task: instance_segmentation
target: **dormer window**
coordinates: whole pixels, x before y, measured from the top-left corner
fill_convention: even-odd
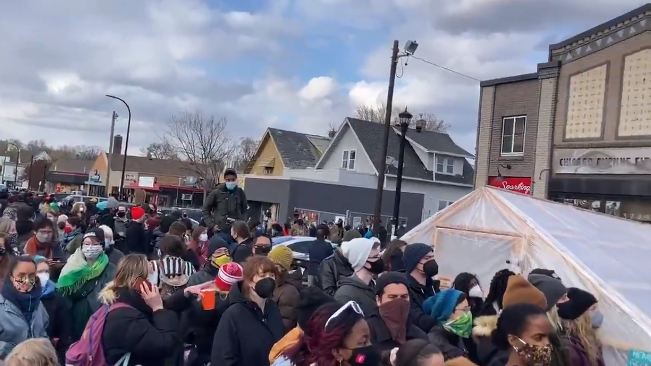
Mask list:
[[[436,172],[442,174],[446,174],[453,175],[454,173],[454,158],[450,157],[438,156],[436,158]]]

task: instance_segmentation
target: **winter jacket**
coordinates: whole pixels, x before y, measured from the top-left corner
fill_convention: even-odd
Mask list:
[[[446,362],[447,361],[459,357],[467,357],[468,355],[465,345],[460,337],[445,330],[442,325],[438,324],[432,328],[428,334],[428,338],[431,343],[439,348]]]
[[[125,246],[129,253],[149,254],[151,250],[150,249],[150,244],[147,240],[147,236],[144,227],[142,223],[136,221],[132,221],[126,229]]]
[[[297,343],[300,339],[303,334],[302,330],[298,326],[290,331],[272,347],[269,356],[269,362],[272,363],[277,359],[282,356],[283,353]]]
[[[231,251],[231,255],[232,261],[241,264],[249,257],[253,256],[253,238],[248,238],[240,243],[235,245],[233,250]]]
[[[379,314],[377,305],[375,291],[371,280],[371,284],[367,284],[354,275],[349,277],[344,277],[340,279],[339,286],[334,296],[335,300],[343,304],[351,300],[357,302],[366,317]]]
[[[324,240],[320,240],[316,239],[310,246],[309,251],[309,256],[308,275],[318,276],[319,272],[319,267],[322,261],[335,253],[332,247],[332,244]]]
[[[108,305],[119,301],[130,306],[112,310],[107,316],[105,325],[102,335],[102,344],[107,364],[114,364],[125,354],[130,352],[131,354],[128,366],[163,366],[166,358],[170,357],[181,341],[177,335],[178,320],[176,314],[172,311],[164,309],[153,312],[138,293],[130,289],[124,288],[113,290],[107,286],[102,292],[100,296],[102,303]]]
[[[319,274],[322,288],[328,295],[332,296],[336,293],[340,279],[344,277],[349,277],[353,275],[354,271],[348,260],[343,255],[340,250],[335,250],[333,255],[323,260],[319,267]]]
[[[291,278],[284,279],[278,278],[276,289],[274,290],[273,299],[277,303],[286,331],[289,331],[297,326],[297,317],[296,308],[299,298],[299,288],[293,283]]]
[[[117,249],[113,246],[109,246],[106,250],[105,248],[105,253],[109,258],[109,262],[117,266],[120,260],[124,257],[124,253]]]
[[[229,296],[231,304],[222,316],[214,336],[211,358],[211,365],[224,366],[261,366],[269,364],[268,356],[274,344],[284,336],[285,330],[280,312],[276,303],[270,299],[265,302],[263,311],[254,303],[244,296],[241,291],[242,281],[232,287]]]
[[[595,360],[596,362],[591,362],[590,358],[586,350],[578,337],[568,336],[568,342],[569,354],[572,366],[604,366],[604,361],[602,356]]]
[[[47,333],[54,345],[61,364],[65,364],[65,353],[71,344],[72,324],[72,320],[71,305],[69,301],[56,292],[56,285],[52,282],[47,282],[40,299],[47,312],[49,319],[49,323],[47,329]]]
[[[366,318],[371,334],[371,343],[377,347],[380,352],[389,351],[401,345],[393,339],[389,330],[384,321],[380,315],[375,314]],[[407,321],[406,336],[406,340],[419,339],[428,340],[428,337],[426,333],[416,326],[408,319]]]
[[[408,273],[407,275],[407,279],[409,286],[409,295],[411,307],[410,308],[410,318],[414,324],[421,328],[424,331],[428,333],[437,322],[433,317],[423,312],[422,307],[423,302],[428,298],[439,292],[439,282],[428,278],[425,285],[422,285]]]
[[[49,318],[46,309],[40,302],[32,315],[31,322],[28,323],[26,319],[22,314],[18,307],[0,295],[0,359],[4,359],[16,345],[30,338],[48,338],[47,330],[49,323]]]
[[[477,362],[481,365],[497,364],[502,365],[506,365],[509,355],[509,351],[501,350],[494,346],[491,340],[491,333],[497,326],[498,315],[489,315],[485,316],[480,316],[474,320],[475,326],[473,327],[472,334],[473,339],[476,345],[476,356]]]
[[[226,226],[227,222],[227,218],[246,221],[246,213],[248,209],[248,205],[246,195],[243,189],[237,186],[233,191],[226,190],[226,185],[223,183],[218,185],[215,189],[210,192],[205,201],[202,211],[205,220],[208,227],[215,226],[222,228]]]
[[[68,254],[71,255],[78,249],[81,247],[83,239],[84,234],[80,232],[79,234],[78,234],[71,240],[67,243],[65,249]]]

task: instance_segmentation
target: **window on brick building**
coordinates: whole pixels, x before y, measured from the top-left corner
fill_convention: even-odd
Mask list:
[[[501,141],[501,155],[506,156],[516,156],[524,154],[524,149],[526,125],[526,116],[515,116],[513,117],[507,117],[503,118]]]

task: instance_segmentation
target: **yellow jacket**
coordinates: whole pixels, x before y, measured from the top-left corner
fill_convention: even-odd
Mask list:
[[[295,327],[276,343],[274,345],[271,350],[269,356],[269,360],[271,364],[286,350],[295,344],[299,340],[302,335],[302,331],[299,327]]]

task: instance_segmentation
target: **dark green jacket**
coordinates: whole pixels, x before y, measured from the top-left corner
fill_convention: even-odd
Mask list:
[[[237,186],[233,191],[227,191],[225,184],[222,183],[217,186],[207,197],[203,207],[203,215],[206,220],[212,219],[212,222],[207,222],[208,226],[216,225],[219,228],[223,228],[227,223],[226,219],[229,218],[246,221],[246,216],[248,207],[247,200],[244,190]]]

